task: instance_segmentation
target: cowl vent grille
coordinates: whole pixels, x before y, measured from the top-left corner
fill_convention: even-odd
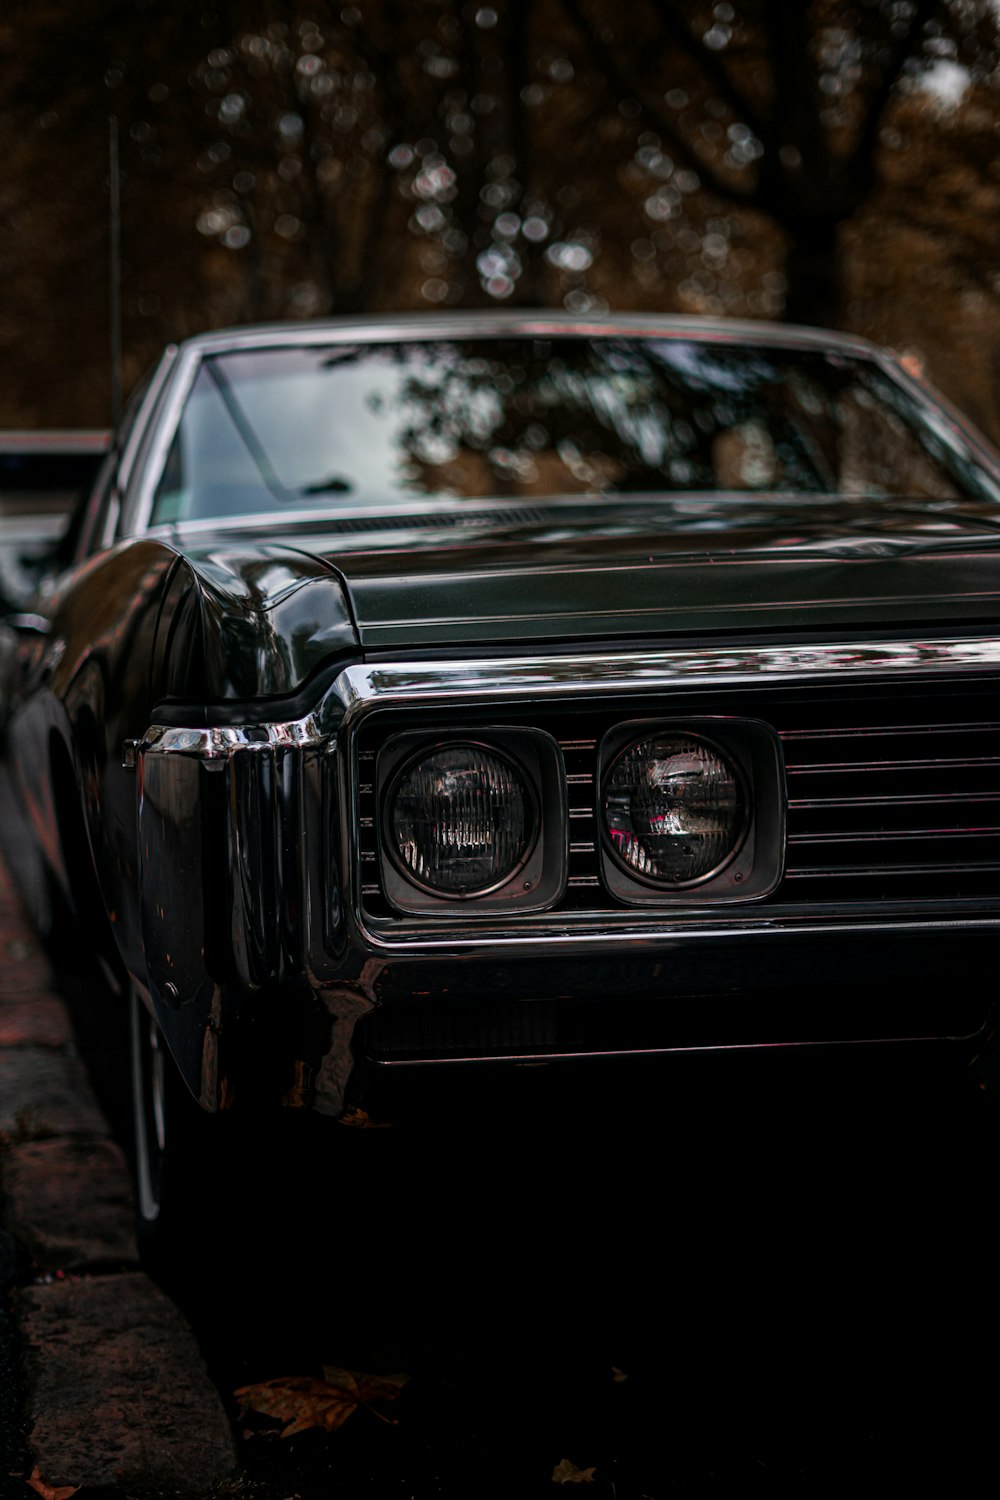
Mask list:
[[[323,526],[334,534],[356,534],[419,530],[440,531],[532,527],[556,523],[559,519],[558,513],[534,507],[512,507],[501,511],[487,510],[460,510],[413,512],[323,519]]]

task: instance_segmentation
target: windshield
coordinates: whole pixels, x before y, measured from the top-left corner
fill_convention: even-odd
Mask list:
[[[211,356],[202,361],[156,492],[151,523],[272,511],[279,506],[420,506],[430,500],[679,492],[767,492],[845,496],[958,498],[997,495],[942,414],[920,405],[870,361],[833,352],[784,350],[687,339],[567,336],[427,341],[265,349]]]

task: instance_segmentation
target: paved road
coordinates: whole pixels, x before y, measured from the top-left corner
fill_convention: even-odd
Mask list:
[[[23,1261],[13,1237],[0,1229],[0,1493],[2,1493],[2,1476],[24,1473],[27,1460],[22,1428],[22,1406],[23,1396],[18,1357],[17,1332],[4,1296],[6,1290],[23,1272]]]
[[[66,1010],[42,953],[25,927],[6,872],[0,867],[0,1180],[5,1228],[0,1230],[0,1494],[31,1494],[24,1480],[33,1470],[46,1485],[98,1489],[111,1500],[120,1494],[207,1494],[216,1479],[228,1477],[236,1462],[229,1423],[190,1330],[176,1308],[139,1265],[134,1238],[130,1183],[125,1159],[96,1103]]]

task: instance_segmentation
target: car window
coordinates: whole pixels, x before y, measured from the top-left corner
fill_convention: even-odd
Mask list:
[[[151,371],[139,383],[130,395],[121,423],[115,435],[110,449],[101,465],[89,494],[84,499],[70,527],[75,557],[81,559],[110,545],[114,540],[121,510],[121,501],[118,478],[122,458],[135,426],[152,375]]]
[[[70,531],[73,537],[73,555],[78,559],[84,558],[97,548],[103,535],[104,525],[120,458],[120,453],[116,445],[108,453],[102,463],[91,490],[82,503],[80,510],[71,523]]]
[[[156,491],[152,522],[267,511],[284,504],[377,504],[429,498],[729,491],[953,498],[984,489],[959,444],[932,430],[915,400],[870,361],[831,352],[770,349],[683,339],[558,337],[380,344],[258,350],[207,357],[199,369]]]

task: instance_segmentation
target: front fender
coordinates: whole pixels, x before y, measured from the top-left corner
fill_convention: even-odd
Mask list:
[[[308,718],[299,743],[291,743],[293,725],[208,730],[153,728],[137,750],[135,766],[139,844],[138,878],[144,989],[187,1085],[207,1109],[225,1108],[247,1093],[299,1104],[310,1091],[305,1078],[329,1051],[331,1029],[341,1012],[321,998],[336,981],[351,974],[352,958],[334,927],[340,920],[337,874],[324,810],[330,801],[330,739],[317,733],[310,739]],[[255,1066],[242,1067],[242,1051],[252,1035]],[[349,1037],[342,1048],[349,1069]]]
[[[346,587],[339,575],[322,561],[289,548],[267,544],[208,547],[183,555],[164,595],[154,651],[154,672],[160,702],[197,706],[245,705],[248,719],[270,699],[294,696],[320,667],[356,651],[357,640]]]

